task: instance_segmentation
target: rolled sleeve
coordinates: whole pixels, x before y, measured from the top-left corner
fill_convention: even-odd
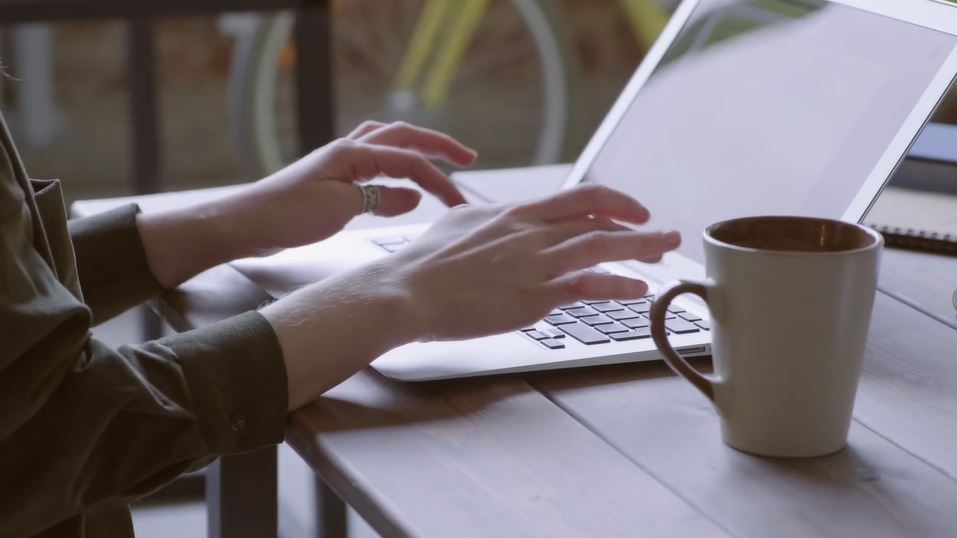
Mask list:
[[[69,305],[70,294],[63,289],[60,304],[49,303],[58,313],[35,314],[44,303],[33,302],[33,319],[14,346],[0,348],[0,399],[6,412],[0,418],[0,476],[4,477],[4,488],[18,492],[0,507],[0,536],[28,536],[80,514],[107,513],[151,493],[183,473],[209,463],[215,457],[257,449],[282,441],[288,397],[284,364],[280,348],[272,328],[259,313],[250,312],[205,328],[140,345],[114,349],[88,337],[89,312],[82,305]],[[0,321],[15,321],[19,314],[0,303]]]
[[[162,289],[150,269],[136,222],[139,209],[136,205],[129,205],[88,217],[69,221],[69,229],[76,256],[77,270],[84,301],[92,310],[95,324],[103,322],[157,294]]]
[[[239,453],[282,441],[288,401],[287,382],[281,349],[272,327],[258,312],[249,312],[223,323],[169,337],[157,343],[166,346],[178,357],[192,395],[194,408],[203,411],[197,415],[201,431],[212,451],[218,454]]]

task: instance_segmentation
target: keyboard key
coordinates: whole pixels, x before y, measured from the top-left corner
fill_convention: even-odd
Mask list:
[[[380,245],[380,249],[381,248],[390,253],[394,253],[399,251],[400,250],[406,246],[403,244],[397,244],[395,245]]]
[[[551,339],[540,340],[541,344],[553,350],[560,349],[565,349],[565,344],[559,340]]]
[[[543,331],[554,339],[560,339],[565,338],[566,334],[559,329],[553,328],[550,328]]]
[[[702,319],[701,317],[689,312],[685,312],[680,314],[679,312],[678,317],[686,321],[693,322],[701,321]]]
[[[651,332],[649,328],[640,328],[631,331],[611,334],[610,337],[617,341],[625,341],[650,338],[651,336]]]
[[[521,328],[521,332],[525,333],[538,330],[537,328],[533,326],[534,327],[530,327],[522,329]]]
[[[559,325],[576,323],[576,319],[563,313],[546,316],[545,320],[548,324],[559,326]]]
[[[582,307],[566,310],[565,311],[566,314],[576,318],[579,318],[596,314],[598,312],[588,307],[584,306]]]
[[[677,319],[666,321],[666,326],[668,330],[676,334],[684,334],[697,332],[701,329],[695,325],[686,321]]]
[[[605,313],[603,312],[619,311],[624,309],[624,307],[618,304],[609,302],[610,303],[602,303],[591,305],[591,307],[600,312]]]
[[[628,308],[634,312],[642,314],[645,314],[649,312],[651,308],[651,304],[646,301],[637,304],[629,305]]]
[[[598,331],[604,334],[609,334],[621,332],[626,332],[630,330],[623,325],[619,323],[613,323],[611,324],[599,325],[595,327]]]
[[[680,314],[686,312],[685,310],[680,307],[672,305],[670,305],[667,309],[667,311],[676,314]]]
[[[631,299],[633,300],[628,300],[616,301],[620,304],[626,306],[630,306],[636,304],[642,303],[648,301],[645,299]]]
[[[611,319],[618,321],[629,319],[641,318],[641,315],[637,313],[630,310],[623,310],[619,311],[610,312],[606,315]]]
[[[562,325],[561,329],[580,342],[587,345],[606,343],[610,342],[609,338],[590,327],[580,324],[575,324],[571,325]]]
[[[709,331],[710,329],[710,323],[702,320],[695,323],[697,326],[704,330]]]
[[[621,323],[627,327],[632,329],[650,327],[650,322],[648,319],[639,317],[639,318],[623,320]]]
[[[579,319],[581,321],[590,326],[594,326],[599,325],[613,323],[614,321],[603,315],[596,315],[592,316],[587,316]]]
[[[612,302],[611,301],[605,300],[602,300],[598,301],[581,301],[587,305],[588,305],[608,304]]]
[[[541,340],[548,339],[550,336],[540,331],[535,330],[524,333],[535,340]]]
[[[559,309],[564,311],[567,310],[576,308],[580,308],[585,306],[585,304],[581,302],[576,302],[568,305],[560,306]]]

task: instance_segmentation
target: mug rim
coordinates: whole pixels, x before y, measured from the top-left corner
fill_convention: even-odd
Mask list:
[[[719,221],[708,226],[702,233],[704,241],[718,247],[745,253],[806,256],[838,256],[864,252],[874,249],[878,249],[885,243],[882,235],[874,229],[859,223],[855,223],[833,219],[818,217],[787,216],[777,215],[765,215],[763,216],[741,217]],[[817,223],[821,224],[854,227],[864,232],[874,240],[871,244],[851,249],[834,251],[801,251],[769,249],[746,247],[720,240],[711,235],[719,226],[750,222],[750,221],[801,221],[807,223]]]

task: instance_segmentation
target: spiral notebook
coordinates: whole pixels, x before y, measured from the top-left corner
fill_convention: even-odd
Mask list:
[[[926,128],[887,188],[883,192],[865,219],[865,223],[881,232],[888,247],[936,253],[957,256],[957,126],[930,123]]]
[[[891,186],[886,189],[867,216],[864,223],[881,232],[888,247],[922,251],[957,256],[957,196],[944,193],[920,191]]]

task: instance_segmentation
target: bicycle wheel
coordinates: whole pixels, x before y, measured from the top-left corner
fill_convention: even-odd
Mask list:
[[[417,90],[395,90],[397,75],[426,2],[422,0],[342,0],[334,4],[334,48],[336,119],[339,134],[346,133],[363,120],[406,121],[446,131],[478,149],[483,167],[513,166],[556,162],[561,158],[568,121],[572,65],[566,52],[566,44],[546,6],[534,0],[492,0],[472,36],[460,61],[456,63],[443,104],[427,107]],[[297,157],[294,72],[295,52],[292,44],[293,16],[287,13],[259,18],[253,31],[237,47],[231,83],[231,117],[236,147],[248,173],[255,175],[269,174]]]

